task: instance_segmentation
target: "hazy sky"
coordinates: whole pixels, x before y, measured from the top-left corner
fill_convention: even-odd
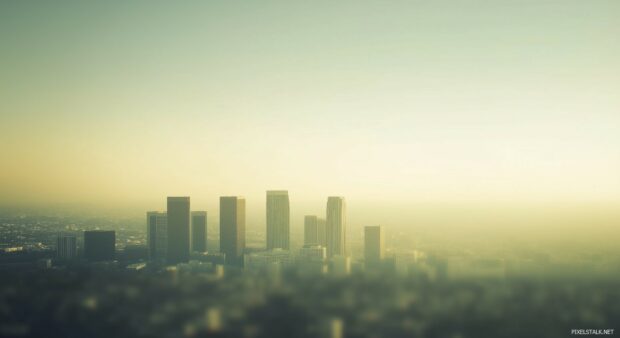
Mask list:
[[[245,195],[249,205],[263,206],[265,189],[289,189],[293,210],[324,212],[327,195],[343,195],[352,205],[397,205],[405,208],[412,203],[584,203],[615,204],[620,201],[620,1],[550,1],[355,1],[102,1],[98,3],[78,1],[0,1],[0,203],[98,203],[110,206],[130,205],[162,210],[167,195],[190,195],[194,205],[213,209],[219,195]]]

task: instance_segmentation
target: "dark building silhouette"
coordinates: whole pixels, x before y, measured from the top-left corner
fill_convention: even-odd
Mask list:
[[[70,234],[60,233],[57,237],[56,257],[59,259],[74,259],[77,255],[77,239],[74,234]]]
[[[87,260],[92,261],[100,261],[115,260],[115,231],[84,231],[84,255]]]
[[[230,265],[234,265],[243,266],[243,257],[245,246],[245,199],[241,197],[220,197],[220,251],[226,255],[226,263]]]
[[[192,231],[192,251],[203,252],[207,251],[206,243],[207,237],[206,233],[207,221],[207,211],[193,211],[191,214],[192,223],[191,221]]]
[[[189,261],[191,237],[190,228],[190,197],[167,197],[167,252],[166,259],[169,264],[174,264]]]
[[[167,245],[167,243],[160,243],[160,240],[165,242],[167,237],[167,233],[166,227],[167,223],[167,216],[165,212],[149,211],[147,214],[147,244],[149,252],[149,258],[153,259],[155,258],[162,257],[165,253],[164,249]],[[166,233],[160,233],[165,231]]]

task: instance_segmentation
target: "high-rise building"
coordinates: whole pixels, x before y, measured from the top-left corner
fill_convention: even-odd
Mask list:
[[[243,265],[243,256],[245,248],[245,198],[232,196],[233,197],[220,197],[220,251],[226,255],[226,263],[230,265]]]
[[[165,258],[165,249],[167,246],[167,215],[165,212],[151,211],[147,213],[147,245],[150,259],[161,258]]]
[[[317,216],[311,215],[306,215],[304,218],[304,245],[318,245],[318,221]]]
[[[84,231],[84,255],[87,260],[92,261],[106,261],[115,259],[115,231],[102,231],[98,230],[96,231]]]
[[[304,217],[304,245],[319,245],[327,248],[326,220],[318,217],[314,215],[308,215]]]
[[[365,253],[365,263],[367,267],[378,267],[381,263],[384,257],[385,245],[384,231],[382,226],[366,226],[365,229],[364,251]]]
[[[77,255],[77,237],[73,234],[63,233],[59,233],[57,237],[57,252],[56,257],[60,259],[74,259]]]
[[[346,207],[344,197],[329,196],[328,198],[326,214],[326,230],[327,250],[327,254],[330,258],[336,255],[344,256],[347,254],[346,245]]]
[[[266,225],[267,229],[266,234],[267,243],[266,248],[270,250],[278,248],[287,250],[289,249],[290,227],[290,213],[288,191],[267,191],[266,204]]]
[[[174,264],[189,261],[191,237],[190,226],[190,197],[167,197],[167,252],[166,259],[169,264]]]
[[[192,233],[192,251],[201,252],[205,252],[207,249],[206,242],[207,244],[207,235],[206,231],[207,227],[207,211],[192,211],[191,214],[192,223],[191,221]]]

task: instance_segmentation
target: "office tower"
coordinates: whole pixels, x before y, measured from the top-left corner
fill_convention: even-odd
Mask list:
[[[57,237],[57,252],[56,256],[60,259],[74,259],[77,255],[77,237],[73,234],[60,233]]]
[[[309,215],[304,217],[304,245],[319,245],[325,247],[327,246],[326,233],[326,220],[313,215]]]
[[[385,240],[384,235],[384,231],[382,226],[365,226],[365,236],[364,245],[365,259],[366,267],[378,267],[383,259],[385,247],[384,242]]]
[[[207,249],[206,245],[207,237],[206,231],[207,225],[207,211],[192,211],[191,213],[192,241],[192,251],[201,252],[205,252]]]
[[[304,245],[318,245],[318,221],[317,216],[312,215],[308,215],[304,217]]]
[[[347,254],[346,245],[346,209],[344,197],[329,196],[328,198],[326,216],[326,228],[327,250],[327,254],[330,258],[336,255],[340,255],[343,256]]]
[[[165,212],[151,211],[147,213],[147,245],[149,252],[149,258],[152,259],[165,257],[165,249],[167,245],[166,241],[167,239],[167,215]]]
[[[172,264],[189,261],[191,237],[190,228],[190,197],[167,197],[167,253],[166,257],[167,263]]]
[[[90,261],[100,261],[115,260],[115,231],[84,231],[84,254],[86,259]]]
[[[220,197],[220,251],[226,255],[226,263],[230,265],[234,265],[243,266],[243,256],[245,248],[245,199],[241,197],[236,197]]]
[[[267,230],[266,234],[267,240],[267,249],[270,250],[277,248],[288,250],[289,246],[290,213],[288,191],[267,191],[266,208],[266,222]]]

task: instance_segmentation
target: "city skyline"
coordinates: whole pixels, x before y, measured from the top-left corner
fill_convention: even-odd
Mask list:
[[[620,318],[620,94],[620,0],[344,0],[340,1],[68,0],[0,1],[0,290],[0,337],[32,337],[397,338],[565,337],[569,335],[613,335]]]

